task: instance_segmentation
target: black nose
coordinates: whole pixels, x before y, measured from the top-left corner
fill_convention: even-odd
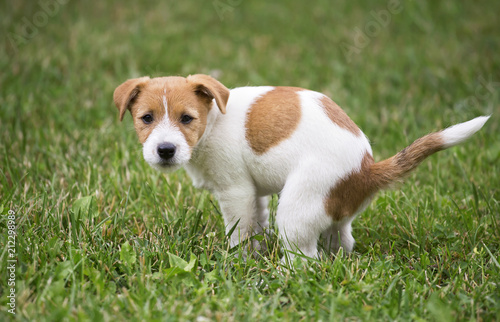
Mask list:
[[[158,146],[157,151],[160,158],[164,160],[168,160],[172,158],[175,155],[176,149],[175,145],[171,143],[163,143]]]

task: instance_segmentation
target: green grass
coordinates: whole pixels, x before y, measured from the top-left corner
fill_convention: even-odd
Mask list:
[[[286,1],[122,1],[118,3],[69,1],[44,21],[37,20],[36,35],[22,42],[16,35],[22,35],[26,20],[42,19],[39,2],[7,0],[0,4],[1,37],[0,71],[0,320],[14,318],[8,311],[8,210],[17,212],[16,316],[20,320],[121,320],[258,321],[281,320],[468,320],[489,321],[500,320],[500,121],[500,44],[499,1],[407,1],[389,23],[367,38],[348,61],[342,48],[354,44],[357,27],[362,30],[376,21],[371,12],[387,9],[389,1]],[[112,99],[113,89],[127,78],[141,76],[186,75],[195,73],[215,73],[227,87],[250,85],[289,85],[309,88],[326,93],[341,105],[371,140],[377,161],[390,156],[424,134],[481,115],[494,114],[482,130],[466,143],[430,158],[397,190],[382,193],[354,223],[355,251],[348,256],[298,263],[294,272],[279,272],[280,251],[275,237],[271,239],[272,252],[265,257],[244,262],[238,258],[239,249],[229,248],[217,202],[210,194],[193,188],[182,170],[167,176],[154,172],[143,160],[129,114],[120,125]],[[271,202],[275,214],[276,197]]]

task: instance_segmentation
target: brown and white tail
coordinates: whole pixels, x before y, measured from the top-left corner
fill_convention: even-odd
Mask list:
[[[389,188],[393,183],[401,181],[407,174],[415,168],[426,158],[434,153],[456,145],[461,143],[481,129],[490,116],[481,116],[467,122],[457,124],[439,132],[432,133],[418,139],[391,158],[372,164],[370,168],[370,178],[374,186],[379,189]]]

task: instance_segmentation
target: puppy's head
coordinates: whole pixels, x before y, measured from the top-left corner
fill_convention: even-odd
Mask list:
[[[224,114],[229,96],[229,90],[218,81],[209,76],[199,74],[186,77],[164,77],[154,78],[144,77],[128,80],[116,88],[114,95],[114,101],[119,111],[121,121],[126,111],[130,110],[139,140],[143,145],[143,151],[144,159],[153,167],[162,170],[173,170],[185,164],[190,160],[192,151],[204,134],[207,123],[207,115],[213,107],[214,99],[220,112]]]

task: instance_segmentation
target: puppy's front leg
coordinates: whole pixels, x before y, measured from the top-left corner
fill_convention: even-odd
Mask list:
[[[225,225],[226,233],[228,233],[235,227],[234,231],[230,237],[230,246],[233,247],[251,236],[258,227],[254,227],[255,223],[254,217],[256,212],[257,200],[253,187],[241,187],[235,187],[218,194],[218,198],[221,208]]]
[[[256,206],[255,219],[254,217],[255,226],[254,231],[258,234],[265,233],[266,231],[269,227],[269,213],[268,206],[269,200],[267,196],[263,197],[261,197],[257,198]]]

